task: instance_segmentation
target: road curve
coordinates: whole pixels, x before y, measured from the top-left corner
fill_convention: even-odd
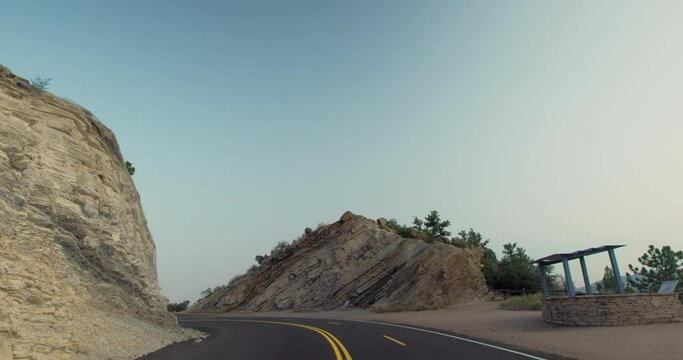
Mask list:
[[[488,359],[514,360],[545,359],[541,356],[461,337],[449,333],[403,325],[354,320],[299,318],[254,318],[196,315],[181,315],[178,320],[182,326],[196,329],[209,333],[210,337],[199,343],[182,343],[169,346],[139,359],[146,360],[197,360],[227,359],[234,360],[287,360],[291,359],[338,360],[389,359],[393,360]]]

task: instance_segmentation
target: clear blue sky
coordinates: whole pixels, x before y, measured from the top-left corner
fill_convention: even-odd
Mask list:
[[[683,2],[606,1],[602,2],[492,1],[187,1],[16,1],[4,3],[0,15],[0,62],[24,77],[52,77],[51,91],[86,106],[116,132],[126,158],[136,165],[135,179],[158,250],[158,268],[163,292],[173,300],[195,299],[203,288],[224,283],[253,263],[254,256],[268,251],[279,240],[293,240],[306,226],[335,221],[346,209],[374,218],[382,216],[405,222],[436,208],[459,229],[472,227],[484,234],[499,253],[505,242],[518,242],[534,257],[609,243],[628,244],[618,252],[624,271],[649,244],[683,246],[683,41]],[[607,257],[588,260],[595,281]]]

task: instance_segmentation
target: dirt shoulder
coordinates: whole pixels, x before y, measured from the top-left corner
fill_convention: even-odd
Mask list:
[[[567,327],[544,323],[541,319],[540,311],[509,311],[499,309],[499,303],[486,301],[455,306],[447,309],[415,312],[385,313],[375,313],[365,310],[332,311],[318,312],[272,312],[253,314],[228,314],[233,316],[308,317],[386,321],[445,330],[466,336],[487,340],[520,348],[577,359],[680,359],[683,349],[683,323],[601,327]]]

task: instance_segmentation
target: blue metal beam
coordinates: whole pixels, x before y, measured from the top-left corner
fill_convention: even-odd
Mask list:
[[[540,281],[541,281],[541,285],[543,296],[544,299],[548,299],[550,297],[549,292],[546,275],[545,272],[545,266],[539,264],[538,268]]]
[[[624,286],[622,281],[621,276],[614,251],[614,249],[609,249],[608,251],[611,263],[613,270],[615,281],[618,293],[620,294],[624,294]]]
[[[592,289],[587,270],[587,268],[584,256],[579,257],[583,278],[587,294],[590,295],[592,294]]]
[[[573,297],[575,296],[575,292],[570,270],[567,258],[564,258],[562,262],[563,262],[563,266],[565,274],[565,279],[567,292],[569,297]]]

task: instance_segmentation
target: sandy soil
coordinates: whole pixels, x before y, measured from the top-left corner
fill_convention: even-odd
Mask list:
[[[630,326],[596,327],[567,327],[548,324],[543,322],[539,311],[514,311],[500,310],[497,302],[479,302],[455,306],[447,309],[415,312],[387,313],[380,314],[365,310],[332,311],[320,312],[272,312],[253,314],[239,314],[247,316],[290,317],[309,317],[370,320],[393,322],[446,330],[462,335],[510,345],[517,348],[533,350],[564,357],[580,359],[681,359],[683,352],[683,323],[676,323]],[[238,314],[228,314],[233,317]]]

